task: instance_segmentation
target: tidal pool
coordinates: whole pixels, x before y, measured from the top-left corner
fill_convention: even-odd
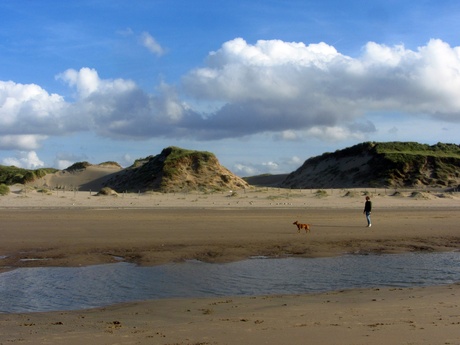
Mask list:
[[[149,267],[141,267],[133,264],[122,262],[114,264],[65,268],[60,267],[22,268],[6,272],[0,274],[0,312],[8,313],[83,309],[139,300],[182,297],[241,296],[280,294],[298,294],[357,288],[426,286],[448,284],[460,281],[460,251],[446,253],[430,253],[379,255],[348,255],[330,258],[285,258],[281,259],[259,258],[224,264],[209,264],[197,261],[193,261]]]

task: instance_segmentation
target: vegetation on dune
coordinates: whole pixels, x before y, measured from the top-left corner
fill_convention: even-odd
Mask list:
[[[47,188],[40,188],[36,189],[36,192],[44,194],[51,195],[52,193],[52,191]]]
[[[99,164],[98,165],[98,166],[105,167],[116,167],[121,169],[123,167],[120,164],[114,161],[105,161],[107,162],[103,162]]]
[[[441,187],[456,186],[460,180],[460,145],[440,143],[431,146],[414,142],[388,142],[384,143],[370,142],[365,142],[354,146],[308,159],[298,170],[288,175],[281,186],[295,188],[325,188],[334,187],[341,188],[365,186],[372,187],[392,187],[403,186],[412,187],[421,185]]]
[[[206,151],[200,151],[184,149],[175,146],[171,146],[163,150],[163,152],[167,157],[165,163],[180,160],[186,158],[194,157],[199,160],[207,161],[211,158],[215,158],[214,154]]]
[[[63,169],[66,171],[72,171],[81,170],[93,165],[86,161],[82,161],[84,162],[77,162],[68,167],[69,168]]]
[[[460,158],[460,145],[453,144],[439,143],[431,146],[426,144],[422,144],[415,142],[389,142],[385,143],[369,143],[374,146],[377,153],[382,154],[394,154],[411,155],[424,156],[445,157],[449,157]]]
[[[328,193],[326,191],[321,189],[322,190],[318,190],[315,192],[315,196],[319,198],[327,197],[328,195]]]
[[[8,195],[10,192],[10,190],[8,186],[4,184],[0,184],[0,196]]]
[[[121,190],[156,190],[164,192],[172,192],[198,190],[205,192],[230,189],[238,187],[243,188],[248,185],[242,180],[235,176],[229,171],[220,165],[214,154],[206,151],[196,151],[172,146],[166,148],[158,155],[136,160],[132,166],[128,168],[121,174],[111,180],[107,181],[106,185]]]
[[[48,174],[52,174],[58,172],[58,169],[50,168],[28,169],[20,168],[13,166],[6,166],[0,165],[0,183],[7,185],[20,184],[24,184],[32,182],[43,177]],[[72,172],[82,170],[93,165],[85,161],[86,162],[78,162],[63,170],[65,171]],[[100,166],[115,166],[121,168],[119,164],[115,162],[108,161],[100,164]]]
[[[59,170],[50,168],[42,168],[33,170],[20,168],[13,166],[4,166],[0,165],[0,183],[7,185],[12,185],[17,183],[22,184],[33,181],[44,176],[49,173],[53,173]]]
[[[196,151],[184,149],[176,147],[170,147],[164,150],[164,152],[166,154],[166,158],[164,162],[163,173],[166,178],[172,178],[180,173],[180,167],[189,167],[193,172],[198,173],[201,169],[205,167],[209,161],[213,160],[217,161],[215,157],[212,153],[204,151]]]
[[[383,179],[390,185],[394,185],[396,180],[400,185],[408,186],[423,185],[430,185],[447,186],[455,184],[460,176],[460,145],[439,143],[431,146],[412,142],[391,142],[375,144],[374,148],[376,155],[371,163],[375,163],[376,169],[375,174],[377,178]]]
[[[373,152],[377,154],[382,154],[389,155],[394,154],[394,157],[398,157],[398,155],[410,155],[427,156],[460,158],[460,145],[453,144],[439,143],[432,145],[422,144],[415,142],[364,142],[341,150],[337,150],[333,153],[327,152],[319,156],[311,158],[314,161],[319,161],[327,157],[332,155],[337,158],[341,158],[356,155],[361,155],[366,152]]]

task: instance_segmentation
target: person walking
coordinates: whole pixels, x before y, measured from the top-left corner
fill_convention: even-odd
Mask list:
[[[364,215],[365,213],[368,224],[367,227],[371,227],[372,226],[371,221],[370,214],[371,216],[372,207],[372,203],[369,196],[366,196],[366,200],[364,209],[363,213]]]

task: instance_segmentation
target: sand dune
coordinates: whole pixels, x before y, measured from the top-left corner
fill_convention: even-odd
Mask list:
[[[80,170],[72,171],[62,170],[52,174],[48,174],[42,178],[31,183],[28,185],[35,187],[43,187],[70,191],[75,189],[88,191],[90,190],[95,191],[100,190],[108,179],[122,170],[120,167],[113,165],[92,165]]]

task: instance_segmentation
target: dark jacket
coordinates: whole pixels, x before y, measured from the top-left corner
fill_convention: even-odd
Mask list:
[[[369,200],[368,199],[365,203],[365,205],[364,212],[369,213],[372,211],[372,202]]]

